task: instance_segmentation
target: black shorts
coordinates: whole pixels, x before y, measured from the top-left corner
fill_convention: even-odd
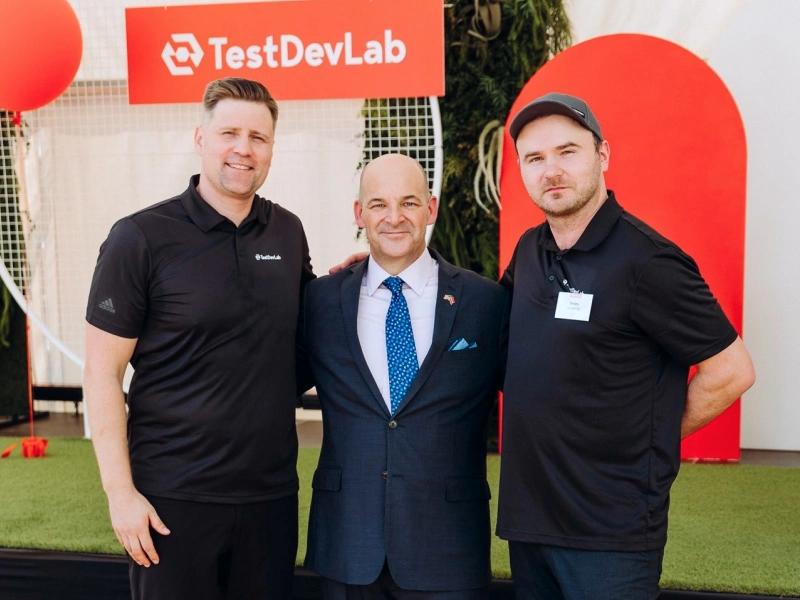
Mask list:
[[[156,551],[161,563],[144,568],[130,560],[129,573],[133,600],[216,600],[231,599],[290,600],[297,547],[297,494],[279,499],[249,504],[218,504],[172,500],[158,497],[147,497],[172,533],[163,536],[151,530]]]

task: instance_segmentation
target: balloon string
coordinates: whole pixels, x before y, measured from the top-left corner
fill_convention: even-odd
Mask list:
[[[30,325],[26,315],[26,325],[27,369],[27,390],[29,410],[29,421],[30,437],[32,440],[35,436],[34,420],[35,415],[33,399],[32,382],[33,372],[32,374],[31,357],[31,344]]]
[[[31,440],[35,437],[35,429],[34,422],[35,414],[33,402],[32,383],[33,374],[32,369],[31,338],[29,321],[26,314],[25,325],[25,335],[27,366],[27,390],[29,414],[29,427]],[[18,171],[17,175],[20,179],[20,205],[24,201],[25,206],[20,215],[23,220],[23,235],[25,242],[25,250],[28,251],[27,244],[29,237],[26,233],[27,231],[27,220],[28,216],[27,209],[26,187],[24,184],[24,165]],[[24,142],[22,134],[22,117],[20,111],[15,111],[12,118],[15,130],[16,145],[17,157],[21,156],[24,151]],[[28,282],[26,279],[25,284],[25,288],[27,292]]]

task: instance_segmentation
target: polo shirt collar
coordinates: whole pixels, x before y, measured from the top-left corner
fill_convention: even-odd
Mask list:
[[[617,202],[613,191],[608,190],[608,196],[593,217],[580,237],[570,250],[587,251],[592,250],[606,239],[617,222],[623,211]],[[556,243],[548,225],[542,229],[542,234],[540,238],[540,244],[550,251],[561,252]]]
[[[420,257],[416,260],[398,275],[409,288],[418,296],[422,295],[426,285],[436,269],[437,264],[426,247]],[[391,276],[371,257],[367,264],[366,277],[366,283],[368,295],[372,296],[381,285],[385,279]]]
[[[227,218],[218,212],[204,200],[197,190],[200,175],[199,174],[191,176],[189,186],[181,197],[181,202],[189,217],[203,232],[207,232],[222,223],[230,222]],[[268,223],[269,202],[256,195],[254,198],[250,213],[241,223],[240,227],[255,219],[262,224]]]
[[[257,220],[261,225],[267,225],[269,212],[271,206],[271,202],[261,197],[256,194],[254,197],[253,203],[250,214],[245,219],[242,223],[243,224],[253,219]]]

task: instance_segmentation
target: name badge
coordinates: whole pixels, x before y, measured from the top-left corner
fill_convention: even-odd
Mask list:
[[[565,292],[560,292],[558,298],[555,314],[555,318],[572,320],[589,321],[590,314],[593,297],[592,294]]]

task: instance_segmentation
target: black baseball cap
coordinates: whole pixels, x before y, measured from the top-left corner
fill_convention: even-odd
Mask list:
[[[580,98],[566,94],[554,92],[542,96],[534,100],[521,109],[513,119],[509,127],[509,132],[515,143],[523,127],[536,118],[553,114],[560,114],[571,118],[593,133],[598,140],[603,140],[600,125],[586,102]]]

